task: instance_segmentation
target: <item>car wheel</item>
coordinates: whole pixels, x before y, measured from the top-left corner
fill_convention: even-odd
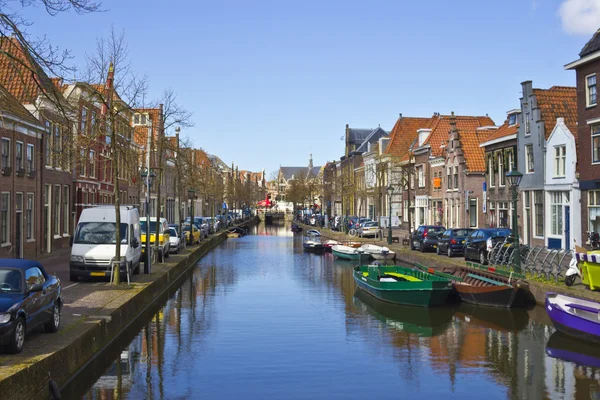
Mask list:
[[[410,244],[410,250],[415,250],[415,248],[411,239]]]
[[[420,241],[419,245],[419,249],[423,254],[425,251],[425,247],[422,241],[421,243]]]
[[[480,264],[485,265],[487,263],[485,254],[483,250],[481,250],[479,254],[479,258]]]
[[[447,256],[451,258],[454,255],[451,248],[448,246],[447,252]]]
[[[53,333],[57,331],[59,328],[61,319],[60,312],[60,308],[58,304],[54,304],[52,312],[52,316],[51,320],[47,322],[44,326],[45,330],[49,333]]]
[[[15,354],[21,352],[23,348],[25,337],[25,324],[23,318],[18,318],[15,324],[12,335],[9,342],[8,347],[9,352]]]

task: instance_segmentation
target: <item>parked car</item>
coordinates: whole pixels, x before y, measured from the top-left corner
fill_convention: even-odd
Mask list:
[[[182,247],[182,234],[180,233],[180,229],[179,225],[174,224],[170,224],[169,227],[169,233],[170,251],[175,253],[179,253]]]
[[[377,222],[373,221],[367,221],[362,224],[358,230],[358,234],[360,237],[364,237],[377,236],[379,231],[379,225]]]
[[[190,224],[188,223],[183,225],[183,230],[185,234],[187,244],[190,240],[190,233],[192,230],[193,234],[193,243],[200,243],[201,239],[201,232],[199,228],[194,224]]]
[[[153,247],[156,240],[156,233],[158,228],[158,249],[159,261],[163,262],[165,258],[169,257],[170,243],[169,237],[170,235],[167,219],[163,218],[150,217],[150,222],[149,220],[150,227],[149,231],[150,235],[150,243]],[[140,223],[142,234],[142,244],[145,253],[146,237],[148,222],[148,217],[140,217]]]
[[[411,236],[410,241],[410,247],[412,251],[418,248],[422,253],[430,249],[436,249],[438,242],[438,236],[446,230],[444,226],[436,225],[422,225],[415,230]]]
[[[473,231],[473,229],[467,228],[459,228],[457,229],[449,229],[444,232],[438,237],[437,254],[445,254],[449,257],[460,254],[463,254],[466,239]]]
[[[109,206],[100,206],[84,209],[81,215],[74,235],[71,241],[71,251],[69,265],[70,281],[76,281],[81,277],[87,278],[92,277],[111,277],[112,263],[116,253],[116,217],[115,206]],[[130,206],[120,206],[120,274],[125,277],[127,265],[132,273],[139,273],[142,256],[143,237],[140,219],[137,208]]]
[[[484,229],[479,229],[475,230],[466,238],[464,250],[464,256],[465,260],[477,259],[482,264],[487,264],[488,260],[488,253],[497,243],[506,239],[506,237],[511,235],[511,230],[507,228],[488,228]]]
[[[47,332],[55,332],[59,329],[61,318],[60,313],[63,305],[61,281],[55,276],[50,276],[39,262],[25,259],[0,258],[0,344],[7,347],[8,352],[17,353],[22,352],[26,334],[42,324]]]

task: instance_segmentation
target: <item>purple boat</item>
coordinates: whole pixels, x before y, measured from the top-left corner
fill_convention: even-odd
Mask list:
[[[555,293],[547,293],[545,302],[546,310],[556,329],[565,334],[585,340],[600,343],[600,303]]]

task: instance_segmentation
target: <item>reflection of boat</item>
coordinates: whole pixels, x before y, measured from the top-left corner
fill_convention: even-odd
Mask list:
[[[321,242],[320,236],[314,235],[308,234],[310,235],[305,236],[303,242],[303,247],[305,251],[307,251],[315,253],[321,253],[323,250],[323,245]]]
[[[245,228],[238,226],[234,227],[232,227],[228,229],[228,232],[237,233],[241,236],[243,236],[247,234],[247,230]]]
[[[227,235],[228,238],[239,238],[241,235],[240,234],[236,232],[232,232],[228,231],[226,235]]]
[[[331,247],[334,256],[342,259],[353,260],[367,259],[371,257],[359,248],[356,248],[338,244]]]
[[[294,223],[292,223],[291,227],[291,231],[294,232],[301,232],[302,230],[302,228],[298,225]]]
[[[324,244],[324,250],[328,252],[331,252],[333,246],[339,244],[339,242],[335,240],[327,240]]]
[[[527,282],[522,280],[504,276],[487,271],[471,269],[466,267],[458,267],[452,266],[439,269],[428,268],[418,264],[416,266],[420,269],[446,278],[452,281],[455,289],[459,294],[462,301],[478,305],[498,307],[511,307],[517,297],[517,293],[521,290],[528,290],[529,286]]]
[[[546,352],[550,357],[557,358],[576,363],[580,365],[600,368],[600,348],[596,345],[585,342],[568,335],[566,335],[556,330],[550,337],[546,345]]]
[[[449,307],[441,307],[424,309],[401,305],[383,302],[365,293],[363,290],[357,289],[354,296],[353,304],[384,323],[391,328],[397,330],[405,332],[414,333],[425,337],[435,336],[445,331],[451,321],[453,312],[453,308]]]
[[[396,253],[392,251],[387,247],[384,247],[371,244],[365,244],[359,247],[359,248],[376,260],[394,260],[396,256]]]
[[[582,339],[596,342],[600,342],[600,321],[598,317],[600,314],[600,303],[555,293],[547,293],[545,306],[549,317],[557,330],[569,335]]]
[[[517,332],[525,328],[529,321],[529,315],[526,310],[519,308],[510,309],[504,308],[492,308],[483,306],[479,306],[467,303],[461,303],[457,309],[455,315],[469,323],[473,323],[479,325],[499,331],[506,331]]]
[[[355,266],[353,276],[359,287],[378,299],[392,303],[415,306],[428,307],[441,305],[445,303],[452,289],[452,283],[446,279],[423,271],[397,266],[367,265],[369,266]]]

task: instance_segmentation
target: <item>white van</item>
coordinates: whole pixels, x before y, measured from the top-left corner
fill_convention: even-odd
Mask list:
[[[77,281],[79,277],[110,277],[112,264],[115,259],[116,249],[116,216],[114,204],[84,209],[79,219],[75,233],[71,243],[72,247],[70,259],[70,281]],[[130,206],[120,206],[120,232],[121,240],[120,257],[120,268],[121,276],[125,276],[127,264],[133,273],[139,273],[142,256],[140,220],[137,208]]]

